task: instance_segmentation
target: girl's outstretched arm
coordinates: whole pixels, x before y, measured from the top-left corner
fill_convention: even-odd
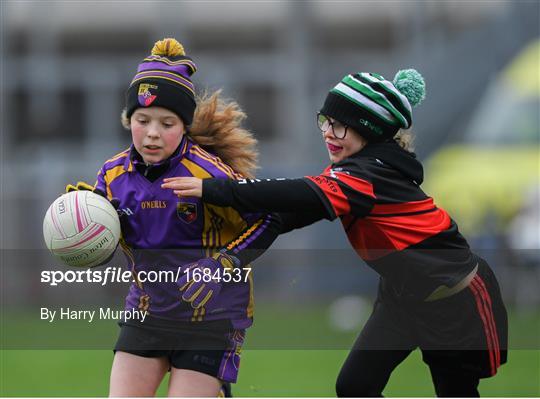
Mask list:
[[[200,179],[191,177],[164,178],[163,188],[173,189],[175,194],[185,197],[201,197],[205,202],[224,207],[230,206],[244,212],[287,212],[306,213],[319,216],[319,219],[333,219],[322,200],[304,179],[246,179],[236,180],[214,179]]]

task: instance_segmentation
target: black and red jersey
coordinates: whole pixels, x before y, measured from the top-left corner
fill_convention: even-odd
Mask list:
[[[339,217],[351,244],[360,257],[389,282],[399,293],[425,298],[440,285],[453,286],[466,276],[475,266],[468,244],[446,211],[436,206],[434,200],[423,192],[420,186],[423,180],[423,167],[413,154],[404,150],[394,142],[369,145],[355,155],[329,167],[320,175],[303,178],[317,194],[332,218]]]
[[[423,180],[423,168],[413,153],[403,150],[396,142],[371,143],[354,155],[325,169],[322,174],[298,179],[278,179],[231,181],[204,181],[203,199],[217,205],[238,207],[244,211],[280,212],[283,225],[282,232],[301,227],[324,218],[333,220],[339,217],[350,242],[357,253],[366,263],[378,272],[397,294],[422,299],[426,297],[441,285],[452,287],[470,273],[477,264],[465,239],[459,232],[456,224],[444,210],[436,206],[434,200],[423,192],[420,186]]]

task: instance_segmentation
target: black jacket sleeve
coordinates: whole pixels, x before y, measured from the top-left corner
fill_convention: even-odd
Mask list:
[[[277,215],[280,217],[280,234],[284,234],[296,229],[299,229],[305,227],[323,219],[322,214],[312,213],[304,213],[300,212],[298,213],[281,213]]]
[[[325,218],[330,220],[334,218],[329,213],[326,206],[315,192],[304,179],[267,179],[263,180],[255,179],[232,180],[218,179],[204,179],[203,184],[203,200],[212,204],[222,206],[231,206],[241,212],[265,212],[298,213],[309,214],[314,221]]]
[[[328,209],[312,188],[302,179],[288,180],[243,180],[239,181],[220,179],[204,179],[203,184],[203,200],[214,205],[234,208],[241,213],[258,212],[270,212],[245,229],[237,238],[226,245],[223,251],[228,254],[237,258],[241,265],[246,265],[260,256],[272,245],[277,236],[308,225],[325,218],[329,218]]]

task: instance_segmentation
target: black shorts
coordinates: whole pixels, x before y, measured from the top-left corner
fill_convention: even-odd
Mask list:
[[[233,329],[229,321],[187,322],[169,322],[147,316],[144,324],[137,321],[119,322],[121,329],[114,351],[120,351],[144,357],[166,357],[172,367],[197,371],[213,376],[223,381],[232,383],[236,382],[240,363],[241,349],[246,331]]]
[[[503,304],[498,283],[491,269],[484,260],[479,259],[477,273],[469,286],[453,296],[431,302],[412,301],[398,296],[381,284],[373,312],[360,335],[354,349],[393,350],[411,350],[417,348],[422,349],[423,359],[429,366],[470,373],[482,379],[495,374],[499,366],[507,361],[507,340],[508,330],[506,309]]]

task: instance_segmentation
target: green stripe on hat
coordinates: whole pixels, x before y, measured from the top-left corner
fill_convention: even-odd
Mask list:
[[[394,121],[393,124],[399,125],[403,127],[410,125],[407,120],[403,115],[392,103],[385,95],[373,89],[368,83],[364,83],[350,75],[348,75],[341,81],[355,90],[359,92],[373,101],[385,109],[390,112],[397,121]]]
[[[395,86],[390,82],[386,80],[381,80],[369,73],[362,73],[354,75],[354,78],[358,79],[363,82],[370,85],[374,90],[384,95],[400,113],[406,120],[407,124],[401,127],[406,128],[410,127],[412,120],[412,108],[407,98],[397,90]]]
[[[343,83],[339,83],[330,91],[344,97],[345,97],[359,106],[371,113],[375,116],[380,118],[390,125],[398,125],[397,121],[389,111],[375,102],[358,91],[348,86]]]
[[[378,79],[370,73],[361,73],[354,76],[356,77],[357,75],[365,79],[370,82],[372,82],[375,87],[379,87],[387,92],[393,96],[397,96],[399,102],[407,111],[412,113],[412,108],[410,103],[406,96],[401,93],[397,87],[391,82],[387,80],[383,79]]]

